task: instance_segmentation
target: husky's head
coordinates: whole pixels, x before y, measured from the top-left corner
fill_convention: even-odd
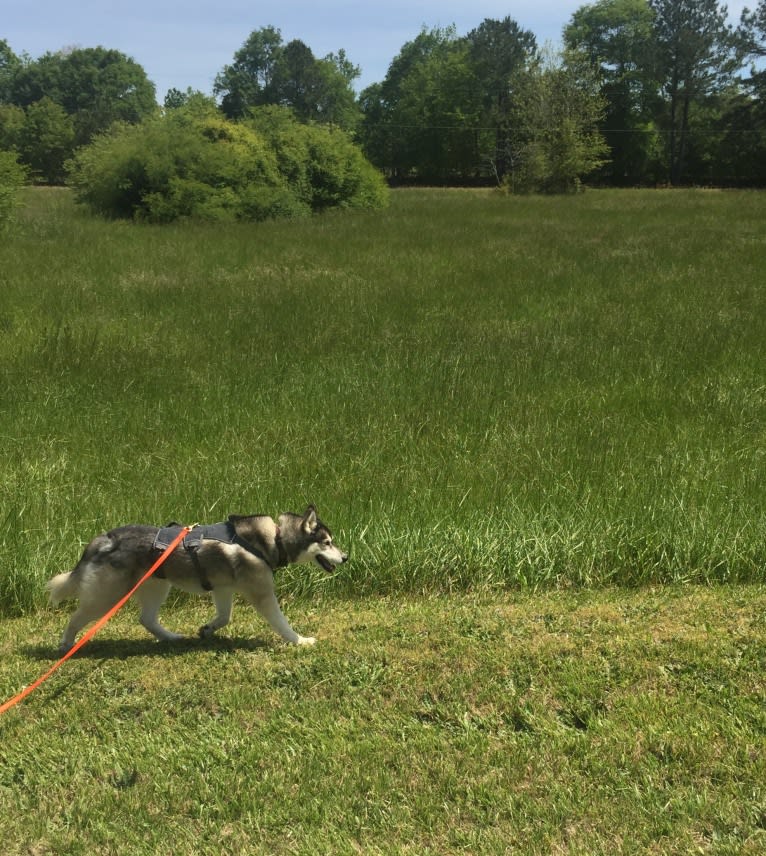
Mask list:
[[[329,573],[337,566],[347,561],[348,556],[335,545],[330,530],[318,517],[314,505],[309,505],[303,515],[283,515],[279,522],[282,526],[284,517],[291,517],[291,525],[286,528],[293,530],[293,536],[299,549],[299,553],[294,561],[297,563],[314,561],[325,571]]]

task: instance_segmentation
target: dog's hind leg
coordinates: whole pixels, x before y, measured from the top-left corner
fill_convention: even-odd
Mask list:
[[[212,590],[212,597],[216,610],[216,614],[212,620],[200,628],[199,632],[200,638],[207,638],[211,636],[219,629],[225,626],[229,623],[231,617],[233,602],[233,590],[224,588],[217,588]]]
[[[141,605],[140,622],[144,628],[154,635],[158,639],[164,641],[177,641],[183,639],[183,635],[172,632],[163,627],[158,618],[159,611],[166,599],[172,585],[166,580],[151,578],[140,586],[136,594]]]
[[[79,606],[72,615],[60,641],[59,650],[63,655],[72,648],[79,632],[88,624],[100,618],[119,600],[119,596],[115,596],[113,591],[109,596],[103,592],[97,594],[86,589],[81,595]]]

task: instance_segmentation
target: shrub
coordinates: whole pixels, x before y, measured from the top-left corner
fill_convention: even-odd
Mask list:
[[[280,170],[302,202],[317,212],[331,207],[372,208],[384,207],[388,202],[388,189],[380,172],[373,167],[347,133],[340,128],[323,124],[302,124],[296,120],[290,110],[278,107],[262,107],[252,111],[246,123],[264,137],[275,151]]]
[[[233,123],[207,104],[196,101],[136,126],[118,125],[78,153],[71,164],[70,181],[79,200],[101,214],[163,223],[183,218],[218,220],[261,220],[274,217],[297,217],[335,205],[355,207],[383,205],[386,191],[382,179],[344,132],[300,124],[284,111],[274,111],[261,122]]]
[[[0,229],[5,228],[12,220],[18,201],[18,193],[25,180],[25,172],[23,167],[18,163],[16,153],[8,151],[0,151]]]
[[[213,112],[178,109],[138,125],[119,125],[79,152],[71,166],[70,179],[78,199],[103,215],[166,222],[186,217],[200,219],[263,219],[270,216],[301,213],[301,206],[295,201],[278,169],[274,153],[253,130],[231,123]]]

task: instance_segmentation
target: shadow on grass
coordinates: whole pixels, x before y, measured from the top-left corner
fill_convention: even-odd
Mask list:
[[[71,659],[109,659],[124,660],[135,657],[154,657],[169,658],[212,651],[216,652],[259,651],[269,648],[268,643],[260,639],[249,637],[213,637],[204,639],[190,638],[172,642],[161,642],[150,638],[144,639],[108,639],[91,641],[73,655]],[[20,652],[31,659],[42,661],[54,661],[60,658],[57,648],[45,645],[27,645],[20,648]]]

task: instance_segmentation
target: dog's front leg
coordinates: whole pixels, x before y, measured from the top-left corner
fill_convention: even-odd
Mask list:
[[[298,645],[313,645],[317,640],[313,637],[304,637],[293,630],[283,613],[273,592],[265,592],[256,594],[242,592],[245,597],[269,624],[275,632],[279,634],[287,643]]]

